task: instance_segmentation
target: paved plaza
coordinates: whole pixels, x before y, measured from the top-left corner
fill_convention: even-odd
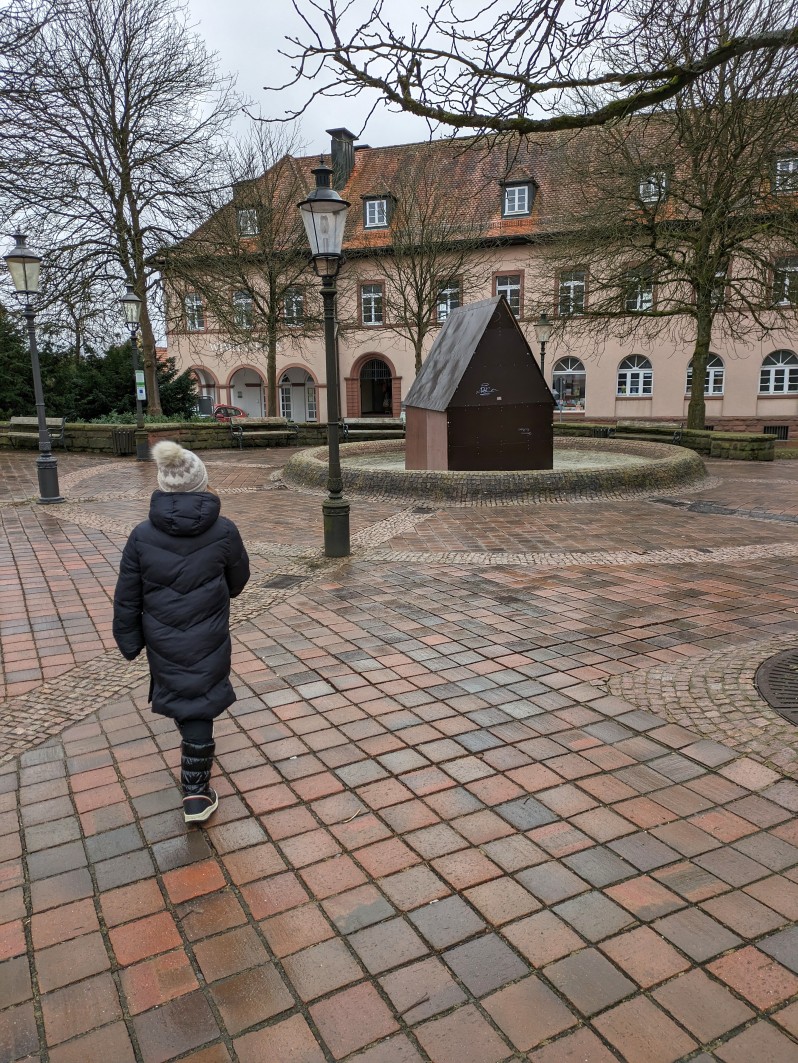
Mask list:
[[[522,506],[452,507],[352,498],[353,557],[331,562],[321,556],[321,496],[287,487],[278,475],[288,449],[203,454],[225,513],[237,521],[251,556],[254,577],[232,612],[237,703],[216,724],[219,810],[204,829],[187,829],[180,808],[177,731],[147,709],[147,666],[122,660],[111,638],[111,599],[122,546],[132,526],[146,515],[155,469],[128,459],[59,455],[64,506],[36,506],[34,454],[0,452],[2,727],[0,734],[0,1063],[159,1063],[175,1059],[201,1063],[676,1063],[797,1063],[798,1043],[798,729],[780,718],[757,696],[752,676],[763,659],[798,642],[798,462],[708,462],[705,483],[673,496]]]

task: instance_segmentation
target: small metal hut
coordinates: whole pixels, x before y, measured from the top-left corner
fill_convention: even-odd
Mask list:
[[[417,470],[524,470],[553,468],[553,411],[556,403],[529,345],[503,295],[454,309],[446,320],[406,398],[406,468]]]

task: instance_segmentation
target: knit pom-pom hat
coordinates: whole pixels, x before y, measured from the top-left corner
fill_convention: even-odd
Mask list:
[[[207,469],[201,459],[194,453],[181,447],[177,442],[161,441],[153,446],[151,454],[158,468],[157,479],[159,489],[164,492],[201,492],[206,490],[208,483]]]

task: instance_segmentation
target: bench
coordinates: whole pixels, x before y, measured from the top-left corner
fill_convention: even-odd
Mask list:
[[[17,416],[11,418],[9,422],[9,429],[7,434],[13,446],[17,446],[15,441],[38,441],[38,417],[29,417]],[[55,418],[47,417],[46,425],[50,439],[51,446],[58,443],[66,449],[65,434],[65,417]]]
[[[365,418],[347,418],[342,423],[342,437],[344,441],[371,441],[387,439],[401,439],[405,437],[405,425],[401,419],[393,418]]]
[[[245,440],[254,444],[259,441],[265,440],[268,446],[270,441],[275,446],[285,446],[298,436],[298,429],[296,425],[289,422],[283,418],[253,418],[231,417],[229,424],[232,439],[242,450]]]

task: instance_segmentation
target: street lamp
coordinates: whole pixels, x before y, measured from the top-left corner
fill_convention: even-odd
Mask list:
[[[140,319],[141,301],[135,294],[131,285],[126,284],[126,293],[120,300],[130,333],[131,351],[136,393],[136,457],[138,461],[149,461],[149,450],[147,436],[145,428],[142,401],[146,399],[146,391],[143,370],[139,370],[137,336]]]
[[[39,292],[41,258],[25,244],[25,235],[15,234],[16,243],[11,252],[3,257],[10,271],[17,294],[25,301],[23,313],[26,321],[33,375],[34,392],[38,426],[38,439],[39,455],[36,462],[39,491],[39,502],[43,504],[61,503],[65,500],[60,495],[58,478],[57,461],[52,453],[51,438],[47,426],[35,327],[35,313],[30,299]]]
[[[343,259],[342,246],[349,203],[343,200],[331,186],[332,171],[321,159],[320,165],[311,171],[316,179],[316,186],[306,199],[298,205],[311,249],[314,269],[322,281],[327,385],[328,431],[328,497],[323,503],[324,549],[326,557],[344,557],[350,554],[349,503],[344,499],[339,452],[339,393],[335,325],[336,277]]]
[[[553,330],[553,327],[545,312],[542,312],[535,324],[535,334],[540,346],[540,369],[545,378],[545,362],[546,344],[550,337]]]

